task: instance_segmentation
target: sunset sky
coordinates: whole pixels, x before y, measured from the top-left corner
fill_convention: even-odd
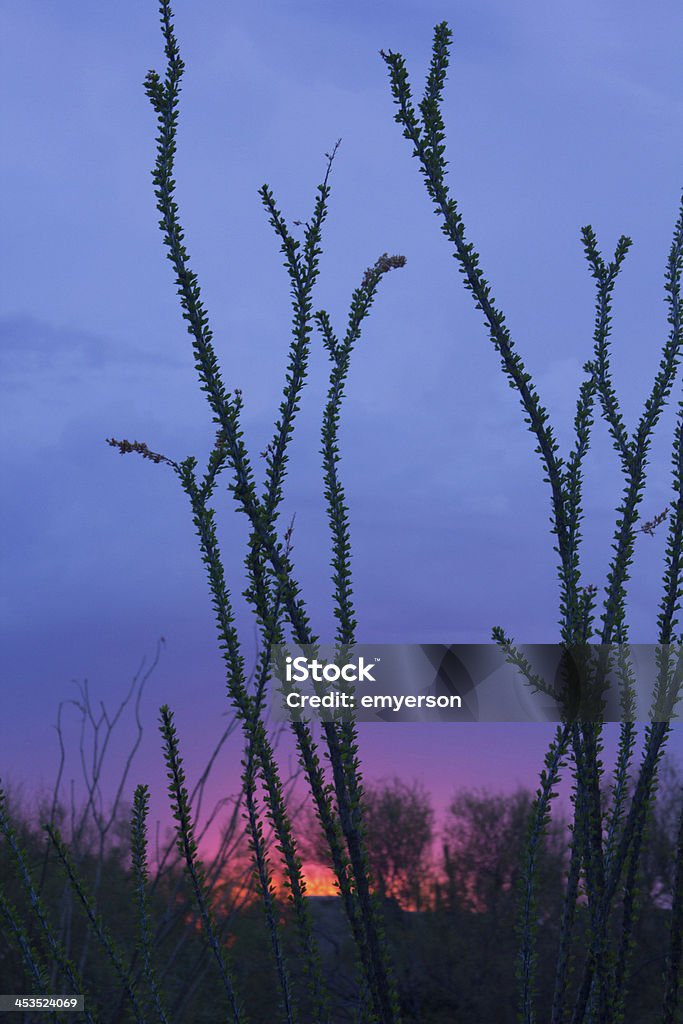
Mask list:
[[[667,329],[662,279],[683,181],[683,95],[680,58],[683,9],[676,3],[524,3],[411,0],[258,0],[176,0],[176,29],[185,63],[176,179],[187,246],[199,276],[228,386],[243,389],[245,437],[258,469],[279,399],[289,338],[289,282],[256,190],[267,181],[289,221],[308,219],[331,145],[343,139],[333,168],[317,305],[328,309],[338,332],[363,271],[384,252],[404,254],[408,265],[385,277],[352,364],[342,429],[343,473],[351,508],[359,639],[366,642],[487,642],[495,624],[523,643],[556,641],[558,596],[547,487],[518,405],[433,215],[416,163],[396,123],[380,47],[404,53],[416,96],[420,96],[435,23],[447,18],[455,35],[445,105],[452,188],[483,266],[566,452],[584,360],[590,357],[594,294],[578,231],[591,222],[606,254],[623,231],[635,241],[615,293],[614,376],[630,429],[655,376]],[[175,459],[206,455],[213,433],[159,234],[151,180],[156,124],[141,83],[148,68],[164,69],[156,2],[23,1],[0,10],[2,276],[0,282],[2,601],[0,776],[28,790],[50,786],[57,764],[56,705],[77,696],[77,682],[88,679],[94,705],[115,707],[141,662],[165,636],[164,652],[141,705],[145,736],[130,780],[151,783],[156,814],[162,814],[164,772],[155,721],[161,702],[174,708],[190,777],[202,767],[226,720],[225,688],[206,586],[185,496],[169,468],[119,456],[104,443],[107,436],[134,438]],[[365,725],[360,741],[367,777],[419,779],[441,808],[458,786],[532,787],[552,731],[551,726],[465,725]],[[328,359],[317,337],[288,479],[285,517],[295,514],[294,559],[316,630],[324,640],[333,636],[327,533],[318,450]],[[622,477],[602,422],[586,467],[585,583],[603,584]],[[632,640],[655,641],[665,527],[653,537],[639,536],[630,593]],[[240,595],[245,524],[223,489],[220,520],[226,565],[248,651],[254,630]],[[642,514],[649,519],[670,502],[671,405],[658,427]],[[212,796],[236,790],[241,744],[233,742],[218,769]],[[68,706],[64,723],[71,747],[65,778],[78,777],[76,714]],[[124,735],[112,751],[109,782],[118,778]],[[671,747],[683,757],[683,733],[678,726]]]

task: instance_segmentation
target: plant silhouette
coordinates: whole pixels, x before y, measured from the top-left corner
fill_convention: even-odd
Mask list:
[[[431,202],[511,388],[516,392],[550,491],[554,545],[558,557],[560,642],[592,678],[586,696],[572,706],[535,672],[514,640],[498,625],[491,636],[532,687],[558,696],[565,712],[548,752],[531,806],[520,796],[506,810],[518,833],[524,821],[525,843],[507,843],[516,858],[481,896],[475,879],[455,867],[456,841],[444,849],[444,879],[433,887],[435,904],[405,871],[383,872],[367,828],[382,807],[397,820],[405,791],[365,792],[356,726],[352,720],[322,722],[318,733],[307,720],[291,722],[303,778],[334,875],[352,955],[353,990],[342,1011],[307,891],[300,844],[265,711],[274,648],[291,639],[316,651],[319,641],[292,559],[294,523],[282,524],[282,511],[291,447],[315,338],[329,355],[328,389],[321,417],[322,491],[331,536],[331,581],[339,649],[355,644],[357,627],[351,571],[350,516],[342,479],[339,431],[351,360],[383,277],[407,264],[405,256],[382,253],[359,275],[342,334],[315,299],[337,142],[331,149],[301,241],[295,238],[268,184],[258,194],[279,243],[291,289],[292,317],[287,369],[260,486],[242,426],[243,394],[225,381],[196,272],[192,269],[176,199],[175,164],[180,90],[184,71],[169,0],[161,0],[160,13],[166,60],[164,74],[149,70],[144,84],[159,128],[153,182],[163,241],[192,348],[197,376],[215,428],[215,441],[201,468],[198,457],[173,458],[138,440],[107,439],[122,454],[136,454],[175,473],[187,498],[211,597],[229,700],[244,737],[242,788],[255,883],[265,918],[279,1021],[330,1024],[342,1019],[397,1024],[402,1020],[451,1020],[435,1004],[397,981],[398,935],[405,924],[415,944],[431,912],[485,913],[506,915],[513,881],[518,895],[515,965],[519,1022],[609,1024],[631,1019],[627,993],[647,897],[642,878],[648,833],[655,815],[660,766],[681,688],[678,622],[682,584],[683,506],[683,402],[679,403],[672,453],[673,491],[669,509],[638,525],[653,434],[676,381],[683,339],[680,287],[683,268],[683,204],[679,213],[664,278],[669,328],[654,381],[634,431],[627,429],[610,371],[612,297],[632,240],[622,235],[609,259],[602,255],[592,227],[582,228],[583,248],[596,291],[593,348],[577,398],[573,448],[563,456],[552,425],[483,271],[448,182],[442,107],[452,33],[445,22],[437,25],[422,99],[415,106],[402,54],[382,51],[399,125],[419,166]],[[130,898],[137,926],[134,952],[117,942],[54,820],[45,825],[51,845],[122,995],[119,1020],[171,1022],[173,1005],[157,961],[148,860],[148,789],[141,785],[134,791],[130,833]],[[199,854],[197,828],[171,708],[162,706],[160,724],[177,845],[197,920],[213,959],[217,1001],[206,1018],[244,1024],[253,1017],[249,975],[237,944],[226,941],[211,881]],[[0,798],[0,824],[30,917],[26,923],[7,893],[1,893],[0,909],[37,992],[50,991],[49,967],[57,984],[86,995],[86,1021],[112,1019],[56,934],[7,800]],[[628,653],[627,589],[637,531],[651,533],[667,519],[668,536],[657,625],[658,676],[638,764],[633,681]],[[583,470],[596,414],[606,422],[625,479],[599,615],[597,587],[584,581],[581,559]],[[216,509],[223,483],[250,530],[244,558],[247,601],[258,625],[260,644],[256,669],[251,680],[220,546]],[[662,912],[669,934],[655,1021],[665,1024],[680,1020],[683,856],[680,825],[669,907]],[[551,813],[562,771],[568,768],[572,778],[572,813],[564,883],[558,897],[559,924],[547,949],[540,879],[558,846]],[[621,679],[623,720],[611,787],[606,789],[601,710],[612,657]],[[496,804],[461,801],[451,808],[456,839],[458,820],[492,823]],[[425,913],[407,924],[385,905],[399,888]],[[411,872],[431,839],[431,819],[426,810],[412,851]],[[552,991],[539,993],[539,970],[552,961]],[[465,1024],[479,1018],[463,998],[456,1014]],[[275,883],[278,873],[284,878],[288,906],[282,911]]]

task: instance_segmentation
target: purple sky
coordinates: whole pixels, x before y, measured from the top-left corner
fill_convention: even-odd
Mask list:
[[[287,276],[256,190],[267,181],[288,218],[307,220],[331,144],[343,137],[334,168],[318,300],[341,329],[352,290],[381,252],[406,254],[408,265],[386,277],[353,362],[343,425],[344,477],[351,505],[359,640],[485,642],[497,623],[523,643],[557,640],[557,589],[546,486],[518,407],[436,222],[393,110],[380,48],[403,51],[418,95],[429,58],[433,25],[447,17],[455,35],[445,104],[452,186],[490,282],[565,447],[570,437],[576,391],[591,347],[593,292],[578,236],[581,224],[592,223],[606,252],[624,231],[636,242],[615,292],[614,371],[630,428],[654,377],[667,327],[661,282],[683,180],[683,99],[679,51],[683,10],[671,0],[650,7],[628,0],[617,8],[582,0],[562,5],[381,0],[310,2],[176,0],[176,28],[186,66],[176,178],[187,245],[202,284],[228,386],[244,389],[247,439],[255,461],[268,439],[285,366],[290,314]],[[136,438],[174,458],[205,453],[212,432],[160,238],[151,181],[156,121],[141,84],[148,67],[163,68],[156,2],[107,4],[21,2],[0,11],[3,244],[0,315],[2,510],[2,629],[0,774],[28,786],[49,784],[58,758],[53,725],[59,701],[76,695],[73,679],[88,678],[94,698],[113,706],[161,634],[168,644],[143,706],[146,736],[133,776],[151,781],[162,807],[163,768],[154,723],[160,702],[174,707],[190,773],[200,767],[222,724],[226,703],[209,602],[185,496],[170,470],[119,456],[104,444],[106,436]],[[361,734],[368,775],[418,777],[442,804],[458,785],[532,785],[551,732],[539,726],[412,727],[366,727]],[[296,511],[295,559],[318,633],[331,637],[327,537],[317,451],[327,356],[317,346],[287,482],[287,514]],[[586,470],[586,583],[604,581],[621,477],[602,423]],[[665,530],[639,537],[630,598],[633,640],[654,641]],[[658,428],[643,511],[650,518],[670,501],[669,449],[674,421],[670,410]],[[224,499],[223,544],[235,594],[239,594],[245,525]],[[240,748],[234,744],[222,770],[221,788],[233,789]],[[251,626],[238,599],[241,624],[250,643]]]

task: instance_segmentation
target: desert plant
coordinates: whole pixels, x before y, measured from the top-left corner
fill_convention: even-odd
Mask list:
[[[164,240],[175,273],[182,309],[191,336],[200,386],[205,391],[218,432],[203,479],[198,479],[194,456],[179,463],[150,449],[145,443],[109,440],[121,453],[133,452],[174,469],[189,499],[210,586],[227,672],[228,692],[246,733],[246,789],[253,791],[253,759],[258,763],[267,813],[275,833],[298,922],[303,954],[308,966],[311,1007],[316,1021],[329,1019],[329,1007],[308,911],[300,862],[283,798],[279,773],[264,726],[262,702],[272,645],[282,640],[287,622],[297,643],[315,645],[316,639],[294,574],[288,546],[292,529],[280,540],[277,529],[292,432],[307,371],[310,337],[313,329],[312,292],[318,275],[321,229],[326,216],[330,173],[337,146],[331,152],[302,247],[292,235],[267,185],[259,193],[280,242],[292,288],[293,327],[288,370],[272,440],[265,453],[267,478],[260,497],[240,425],[242,394],[225,390],[196,276],[190,269],[174,196],[173,166],[179,89],[184,68],[173,30],[170,5],[163,1],[160,8],[168,66],[164,80],[150,71],[144,84],[159,121],[158,154],[153,177]],[[359,949],[359,964],[365,976],[375,1018],[386,1022],[397,1019],[397,1007],[378,908],[372,891],[360,811],[362,788],[353,723],[326,723],[322,728],[332,770],[332,782],[325,779],[316,742],[306,722],[293,723],[302,765],[333,859],[337,881]],[[334,596],[340,644],[352,643],[355,625],[351,592],[347,509],[338,471],[338,422],[350,358],[383,274],[406,263],[403,257],[384,254],[366,271],[352,298],[346,334],[338,339],[324,310],[317,311],[317,319],[332,365],[322,431],[326,499],[333,543]],[[242,650],[234,624],[231,597],[225,579],[211,503],[220,474],[228,466],[234,475],[229,488],[252,530],[246,562],[249,585],[244,594],[253,607],[261,632],[262,645],[256,694],[248,693]],[[250,829],[266,911],[270,901],[266,852],[261,845],[255,804],[250,803]],[[190,872],[194,853],[189,813],[176,787],[174,803]],[[287,1019],[294,1014],[273,919],[268,916]],[[231,985],[226,986],[234,1020],[244,1019]],[[208,914],[203,916],[211,940]]]
[[[683,267],[683,201],[680,208],[664,276],[669,328],[659,368],[635,431],[628,432],[610,374],[611,303],[615,283],[632,242],[622,235],[609,262],[601,254],[591,225],[581,231],[588,266],[597,286],[593,358],[587,361],[576,407],[574,446],[566,459],[561,456],[552,425],[491,290],[447,180],[442,105],[452,33],[445,21],[434,29],[432,57],[422,98],[415,109],[404,59],[400,53],[382,51],[397,111],[394,116],[418,161],[428,193],[468,290],[472,293],[511,388],[516,391],[551,493],[552,528],[559,560],[561,643],[570,651],[581,650],[595,633],[596,587],[582,584],[580,553],[582,510],[582,466],[589,447],[596,398],[620,460],[625,480],[623,501],[619,504],[598,636],[601,645],[618,644],[625,710],[633,705],[632,681],[622,660],[628,639],[626,593],[653,432],[676,380],[683,338],[680,286]],[[550,819],[551,804],[566,756],[572,759],[574,771],[574,817],[572,851],[552,1013],[553,1024],[571,1017],[572,1024],[622,1021],[634,925],[638,912],[638,878],[645,833],[656,795],[657,772],[680,693],[680,666],[670,647],[674,638],[682,588],[683,492],[683,403],[679,403],[672,453],[673,494],[659,614],[657,618],[658,672],[641,763],[628,811],[623,798],[634,755],[635,729],[630,719],[622,723],[613,806],[605,812],[600,800],[600,782],[603,772],[600,716],[567,715],[549,750],[529,828],[528,852],[521,882],[520,958],[520,1020],[530,1024],[536,1020],[536,878],[539,846]],[[580,882],[590,910],[590,941],[575,993],[567,987]],[[501,627],[491,632],[511,663],[524,672],[532,688],[548,689]],[[605,650],[599,654],[594,694],[600,712],[607,667]],[[610,928],[619,892],[622,897],[622,923],[616,943],[611,942]],[[640,528],[650,533],[665,518],[662,514]],[[668,1015],[678,989],[668,980]],[[674,938],[670,963],[679,962]]]

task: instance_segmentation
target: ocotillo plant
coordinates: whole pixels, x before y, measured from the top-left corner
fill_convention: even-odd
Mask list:
[[[622,235],[611,260],[604,260],[591,226],[581,229],[585,255],[596,286],[594,347],[576,405],[574,446],[566,459],[562,457],[548,416],[480,266],[480,259],[447,182],[442,104],[452,33],[445,21],[435,27],[431,62],[422,98],[415,108],[404,58],[398,53],[382,51],[397,111],[394,116],[417,159],[430,198],[468,290],[472,293],[509,383],[517,393],[550,489],[560,588],[560,638],[569,649],[584,645],[596,632],[601,645],[618,644],[625,718],[632,709],[633,695],[625,652],[628,639],[626,593],[652,435],[675,381],[683,342],[683,326],[680,290],[683,265],[683,205],[682,201],[665,272],[669,330],[659,368],[635,431],[627,431],[610,372],[611,303],[614,286],[632,240]],[[537,1020],[534,977],[537,956],[534,889],[537,853],[548,819],[561,768],[570,756],[574,772],[574,822],[551,1022],[606,1024],[622,1020],[628,972],[633,952],[631,939],[638,908],[638,869],[648,817],[656,792],[658,766],[670,728],[669,723],[681,691],[679,666],[671,666],[668,646],[674,638],[682,588],[683,496],[683,401],[679,405],[672,452],[673,495],[657,631],[659,673],[639,771],[632,768],[636,738],[633,722],[622,723],[611,805],[603,810],[599,785],[604,772],[600,721],[571,717],[559,729],[546,758],[532,820],[521,895],[519,977],[519,1019],[527,1024]],[[582,509],[582,465],[589,448],[595,399],[606,422],[624,474],[624,494],[618,509],[600,627],[595,626],[596,587],[582,585],[580,553]],[[681,894],[677,889],[670,954],[667,963],[662,1021],[674,1021],[680,992],[681,944],[678,932]],[[587,898],[590,920],[590,949],[582,964],[575,967],[575,927],[577,899]],[[511,663],[525,673],[532,688],[547,688],[501,627],[491,632]],[[612,929],[618,895],[622,903],[622,918],[615,939]],[[578,984],[573,992],[568,985],[570,969],[578,970]],[[626,793],[630,779],[635,786],[627,809]],[[640,527],[652,533],[654,521]]]
[[[355,627],[349,559],[348,514],[338,468],[338,425],[350,357],[383,275],[405,264],[405,257],[382,254],[364,273],[352,297],[345,335],[339,341],[324,310],[312,311],[322,233],[330,190],[329,179],[338,144],[331,150],[302,245],[294,239],[268,185],[261,187],[260,197],[280,243],[291,285],[293,316],[288,368],[272,439],[266,450],[266,481],[260,496],[240,423],[242,395],[225,387],[196,276],[191,269],[175,200],[174,164],[180,84],[184,69],[173,27],[170,2],[161,0],[160,13],[167,65],[163,78],[150,70],[144,86],[158,118],[158,150],[153,176],[163,238],[175,276],[183,314],[191,337],[200,388],[205,392],[217,431],[205,472],[198,477],[196,457],[179,462],[151,450],[145,442],[108,440],[122,453],[134,452],[155,463],[172,467],[187,494],[212,597],[226,669],[228,695],[243,726],[246,743],[244,769],[247,821],[280,987],[283,1020],[332,1021],[330,1004],[305,895],[306,889],[278,767],[264,721],[264,696],[272,645],[282,641],[289,627],[297,643],[317,644],[290,559],[291,526],[278,536],[279,520],[291,438],[308,369],[309,350],[316,321],[331,361],[329,388],[321,429],[324,490],[332,538],[332,564],[339,643],[353,643]],[[327,723],[322,730],[332,778],[327,781],[317,743],[307,722],[292,724],[302,765],[332,856],[340,892],[358,950],[358,965],[370,1005],[359,1007],[364,1019],[391,1023],[399,1020],[396,994],[364,844],[361,810],[362,788],[354,724]],[[228,1015],[236,1024],[247,1020],[232,968],[218,935],[194,835],[192,816],[172,713],[165,705],[161,710],[161,724],[178,845],[225,992]],[[262,640],[254,693],[249,690],[243,650],[234,623],[231,595],[225,579],[212,502],[221,476],[226,470],[232,474],[228,489],[250,522],[251,534],[245,561],[248,583],[245,596],[254,610]],[[273,907],[271,853],[264,840],[263,817],[257,798],[256,775],[260,778],[265,811],[283,865],[300,937],[300,952],[308,982],[307,1006],[302,992],[294,996]],[[164,1021],[168,1005],[154,972],[146,898],[146,789],[137,787],[131,834],[136,898],[139,911],[141,960],[153,1012]],[[147,1012],[129,968],[97,911],[57,830],[49,824],[48,833],[97,938],[121,982],[135,1020],[144,1020]],[[1,820],[40,921],[45,918],[9,821]],[[72,991],[84,988],[44,922],[51,951]],[[40,962],[17,924],[16,935],[37,983],[42,977]],[[5,912],[10,923],[16,922],[9,903]]]
[[[338,468],[338,423],[350,357],[383,275],[405,263],[405,257],[383,254],[366,271],[352,297],[345,337],[339,341],[324,310],[313,311],[313,293],[318,274],[321,235],[330,191],[329,179],[337,146],[332,149],[302,245],[294,239],[268,185],[261,187],[260,197],[280,242],[292,288],[293,321],[288,370],[272,439],[266,450],[266,481],[260,496],[240,424],[242,396],[238,388],[231,393],[224,385],[197,279],[190,266],[176,204],[173,171],[180,82],[184,70],[173,28],[169,2],[159,5],[168,65],[164,79],[151,70],[144,85],[159,120],[158,153],[153,176],[164,243],[175,274],[182,309],[191,337],[200,386],[205,393],[217,428],[216,442],[200,481],[194,456],[178,462],[150,450],[144,442],[108,441],[122,453],[134,451],[155,462],[168,464],[177,474],[188,497],[210,588],[226,667],[229,696],[243,724],[247,746],[244,781],[248,797],[248,825],[270,930],[286,1019],[295,1020],[295,1010],[273,913],[268,855],[264,845],[254,787],[255,770],[261,775],[267,814],[282,857],[308,971],[312,1013],[316,1021],[329,1020],[329,1004],[307,907],[301,865],[283,798],[281,780],[263,722],[263,698],[272,645],[282,641],[286,625],[298,644],[317,644],[294,573],[289,548],[291,529],[278,536],[279,517],[288,462],[288,450],[307,373],[312,331],[316,320],[332,363],[328,396],[322,427],[325,496],[332,537],[334,595],[339,644],[353,643],[355,628],[349,558],[348,515]],[[332,856],[339,888],[358,949],[359,962],[370,995],[372,1019],[389,1022],[398,1020],[397,1000],[364,845],[361,810],[362,788],[354,724],[325,723],[323,733],[332,771],[331,784],[325,778],[316,742],[306,722],[293,723],[301,762]],[[256,694],[247,691],[244,660],[222,564],[212,501],[221,473],[227,469],[232,473],[229,489],[252,530],[245,561],[249,587],[243,592],[255,612],[262,639]],[[167,709],[161,713],[179,835],[198,900],[203,899],[189,812],[178,773],[177,744]],[[227,969],[217,951],[234,1020],[245,1019]],[[203,915],[211,943],[210,915]]]

